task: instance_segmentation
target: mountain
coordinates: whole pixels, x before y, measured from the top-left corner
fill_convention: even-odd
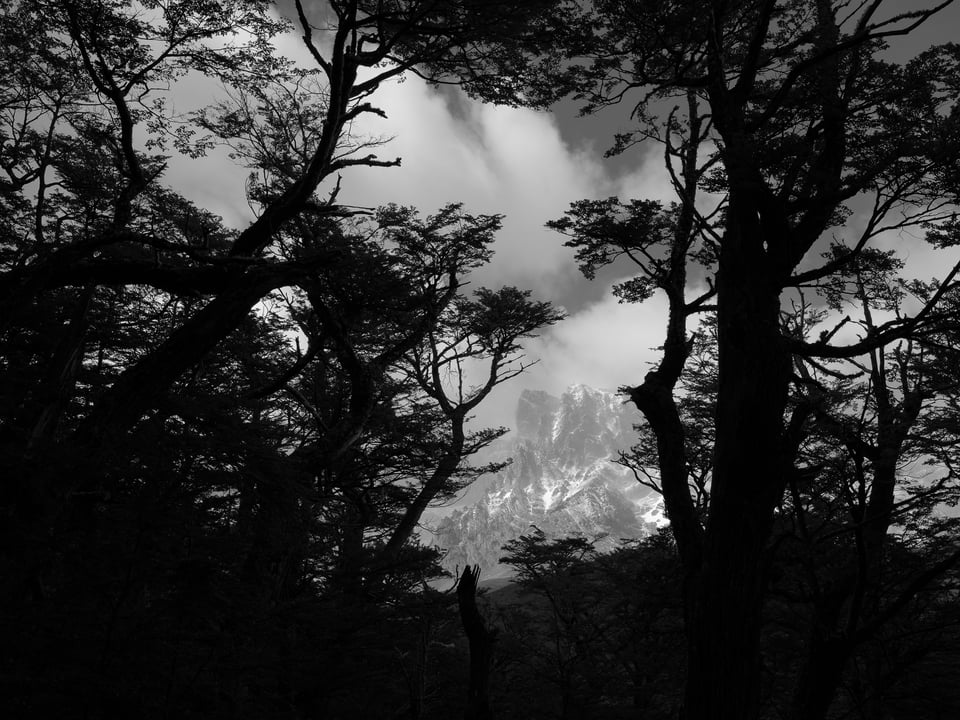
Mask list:
[[[642,537],[664,522],[661,499],[637,482],[629,470],[611,461],[620,449],[627,449],[636,437],[632,428],[637,416],[616,394],[576,384],[558,398],[542,391],[525,390],[519,398],[516,415],[516,433],[504,437],[482,460],[499,460],[512,457],[512,463],[490,480],[481,499],[438,519],[432,542],[447,550],[443,566],[452,571],[467,564],[479,564],[485,578],[508,575],[511,569],[499,563],[502,545],[537,527],[550,538],[578,534],[588,537],[605,536],[599,546],[613,547],[619,539]]]

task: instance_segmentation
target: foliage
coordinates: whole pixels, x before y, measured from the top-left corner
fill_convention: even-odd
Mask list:
[[[921,427],[953,405],[955,383],[945,375],[949,344],[936,339],[956,331],[947,313],[957,292],[956,264],[935,281],[901,279],[902,255],[884,245],[893,234],[925,229],[932,247],[950,248],[958,199],[957,50],[954,45],[931,47],[900,65],[886,58],[886,43],[934,20],[949,3],[926,3],[904,10],[885,3],[758,1],[728,3],[597,3],[550,8],[546,14],[574,29],[546,55],[517,42],[516,52],[529,54],[524,77],[531,99],[565,91],[582,100],[584,114],[624,104],[634,129],[617,134],[611,152],[624,154],[640,142],[660,144],[677,201],[671,205],[640,199],[580,200],[550,226],[566,235],[587,278],[605,264],[627,269],[616,290],[623,301],[642,301],[661,291],[668,301],[662,359],[655,368],[623,390],[645,417],[640,444],[628,458],[640,480],[662,491],[684,574],[688,663],[685,718],[758,717],[761,713],[765,605],[770,564],[784,541],[778,530],[783,513],[810,514],[815,531],[796,518],[801,544],[829,547],[832,555],[807,556],[806,569],[816,575],[806,669],[798,673],[793,700],[777,700],[792,718],[824,717],[861,643],[904,608],[922,585],[960,560],[953,528],[944,527],[933,510],[939,498],[954,503],[956,481],[949,458],[955,439],[939,433],[936,443],[923,443]],[[886,558],[901,522],[924,569],[888,584]],[[939,474],[914,483],[904,470],[928,461]],[[716,370],[706,375],[699,359],[713,356]],[[716,312],[716,330],[698,318]]]
[[[643,540],[626,542],[610,553],[599,553],[590,541],[580,537],[549,540],[536,528],[530,533],[504,546],[504,562],[515,568],[517,589],[512,600],[498,599],[496,612],[502,624],[500,658],[503,687],[510,687],[524,677],[523,686],[537,688],[527,699],[504,692],[500,704],[516,717],[568,718],[673,717],[679,700],[675,683],[684,655],[674,640],[682,625],[681,594],[673,568],[676,561],[674,545],[668,534],[660,533]]]
[[[428,217],[398,205],[363,211],[336,203],[343,177],[352,166],[396,166],[374,154],[378,143],[350,134],[358,117],[384,113],[371,102],[381,82],[452,53],[468,59],[477,30],[411,3],[334,2],[322,8],[297,5],[294,24],[260,0],[125,3],[96,0],[32,0],[3,3],[0,98],[0,361],[4,378],[0,399],[2,631],[6,648],[0,671],[5,717],[380,717],[406,706],[415,717],[429,709],[435,629],[450,621],[450,598],[425,584],[441,575],[436,551],[420,544],[415,530],[424,510],[492,468],[468,460],[506,430],[467,427],[472,412],[496,386],[526,369],[522,343],[563,315],[516,287],[462,293],[464,278],[489,261],[500,216],[471,215],[455,203]],[[221,146],[247,180],[252,220],[222,218],[165,181],[172,162],[199,164]],[[183,86],[224,89],[207,107],[179,114],[174,103]],[[312,61],[297,67],[275,49],[295,23]]]

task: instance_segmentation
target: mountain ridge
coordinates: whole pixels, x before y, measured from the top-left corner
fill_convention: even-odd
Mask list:
[[[444,567],[453,572],[467,564],[478,565],[486,578],[507,577],[512,570],[499,562],[504,544],[529,532],[534,525],[552,539],[576,534],[598,539],[598,547],[611,550],[620,540],[644,537],[664,522],[661,499],[636,481],[631,471],[613,462],[618,450],[627,449],[635,439],[633,427],[637,417],[615,393],[574,384],[559,397],[540,390],[524,390],[517,401],[516,434],[511,441],[490,449],[491,455],[512,456],[512,463],[496,474],[480,499],[439,519],[431,542],[445,550]]]

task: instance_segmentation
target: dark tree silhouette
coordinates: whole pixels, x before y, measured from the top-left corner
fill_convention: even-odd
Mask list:
[[[625,391],[649,424],[657,443],[659,478],[685,575],[688,664],[685,718],[754,718],[760,714],[761,632],[773,524],[817,410],[817,397],[795,381],[795,363],[842,359],[855,362],[902,339],[936,333],[942,304],[956,288],[957,266],[948,269],[915,310],[863,328],[858,338],[845,343],[838,324],[813,341],[785,330],[781,317],[783,300],[805,292],[825,298],[831,278],[845,274],[874,248],[884,233],[931,227],[930,239],[938,246],[955,246],[956,166],[958,157],[957,54],[953,45],[929,48],[901,66],[884,58],[885,46],[935,18],[951,2],[927,3],[903,11],[883,1],[864,3],[751,0],[744,2],[615,3],[560,5],[545,12],[559,32],[551,52],[538,43],[514,45],[501,64],[519,70],[514,101],[542,106],[569,92],[585,102],[586,113],[627,102],[637,129],[618,135],[612,152],[624,152],[645,139],[661,143],[678,202],[668,208],[651,202],[585,201],[552,226],[569,234],[586,274],[624,257],[637,265],[638,275],[618,288],[625,300],[640,300],[662,290],[670,306],[661,362]],[[686,432],[676,396],[690,353],[689,319],[708,309],[716,312],[717,376],[709,503],[703,523],[689,482]],[[688,299],[693,268],[700,285]],[[791,388],[799,388],[800,401],[791,402]]]
[[[493,717],[489,699],[489,687],[494,648],[495,635],[487,626],[477,607],[476,600],[480,571],[479,566],[466,565],[461,575],[457,588],[457,595],[461,621],[469,642],[470,654],[470,670],[466,709],[464,715],[465,720],[488,720]]]
[[[413,208],[345,208],[337,199],[354,166],[393,167],[400,159],[378,157],[379,142],[350,134],[360,117],[384,114],[375,104],[378,87],[427,61],[470,60],[503,17],[473,11],[470,4],[336,2],[279,7],[253,0],[132,4],[91,0],[4,2],[0,17],[0,334],[0,511],[1,633],[6,641],[0,676],[5,716],[267,717],[382,716],[400,701],[418,709],[424,700],[396,677],[397,655],[417,646],[424,677],[433,622],[447,611],[425,582],[440,575],[436,551],[421,546],[415,531],[423,511],[487,470],[466,461],[503,431],[466,428],[470,414],[495,386],[525,369],[520,343],[562,316],[514,287],[463,294],[464,278],[487,261],[500,217],[470,214],[453,204],[424,219]],[[252,221],[236,229],[165,182],[171,154],[196,159],[220,146],[246,180]],[[187,115],[176,111],[177,85],[183,80],[221,89],[223,98]],[[276,53],[277,36],[296,28],[311,59],[299,68]],[[464,361],[488,364],[479,381],[456,372]],[[366,673],[382,682],[382,694],[362,696]],[[365,656],[364,668],[343,658]]]

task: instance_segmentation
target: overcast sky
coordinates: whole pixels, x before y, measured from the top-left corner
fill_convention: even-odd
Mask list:
[[[615,276],[588,282],[581,277],[561,236],[543,227],[546,221],[560,217],[572,200],[605,197],[671,199],[659,148],[637,148],[614,160],[602,159],[616,129],[628,129],[626,108],[609,111],[602,118],[580,119],[571,103],[549,113],[484,105],[470,100],[454,89],[437,92],[415,77],[387,84],[371,100],[388,114],[386,120],[371,117],[358,131],[394,139],[377,151],[382,158],[402,157],[400,168],[355,168],[344,171],[341,202],[366,206],[394,203],[417,206],[426,214],[449,202],[463,202],[470,213],[501,213],[506,216],[492,265],[472,279],[476,286],[515,285],[532,291],[536,297],[565,308],[570,317],[528,344],[528,359],[540,362],[488,400],[477,418],[485,425],[511,425],[517,395],[522,388],[543,389],[556,394],[575,382],[611,389],[641,381],[662,339],[666,302],[658,296],[640,306],[619,304],[609,291]],[[223,215],[229,224],[243,226],[251,214],[243,199],[244,172],[223,173],[224,157],[216,152],[204,162],[173,162],[167,179],[197,203]],[[895,40],[891,56],[908,57],[916,46],[949,40],[960,23],[960,7],[907,43]],[[919,276],[930,276],[942,261],[928,255],[915,237],[888,240],[905,248]],[[296,37],[283,41],[283,50],[293,56],[306,58]],[[205,96],[210,90],[184,87],[185,95]]]
[[[670,198],[662,164],[637,152],[635,167],[629,172],[613,172],[602,160],[602,147],[564,140],[556,115],[476,103],[450,92],[436,93],[414,77],[401,84],[392,84],[378,92],[378,100],[388,111],[388,120],[376,123],[384,129],[397,128],[393,142],[382,150],[404,158],[401,168],[359,170],[344,180],[343,200],[360,204],[401,203],[432,211],[450,201],[463,201],[469,211],[506,215],[492,264],[471,279],[476,286],[515,285],[564,308],[570,316],[529,345],[528,356],[540,362],[486,403],[478,418],[488,424],[511,424],[516,395],[523,386],[558,393],[570,384],[581,383],[612,389],[631,381],[639,382],[662,332],[662,302],[655,301],[648,307],[619,305],[610,293],[610,282],[589,282],[580,275],[564,237],[543,227],[546,221],[560,217],[573,200],[613,196]]]

